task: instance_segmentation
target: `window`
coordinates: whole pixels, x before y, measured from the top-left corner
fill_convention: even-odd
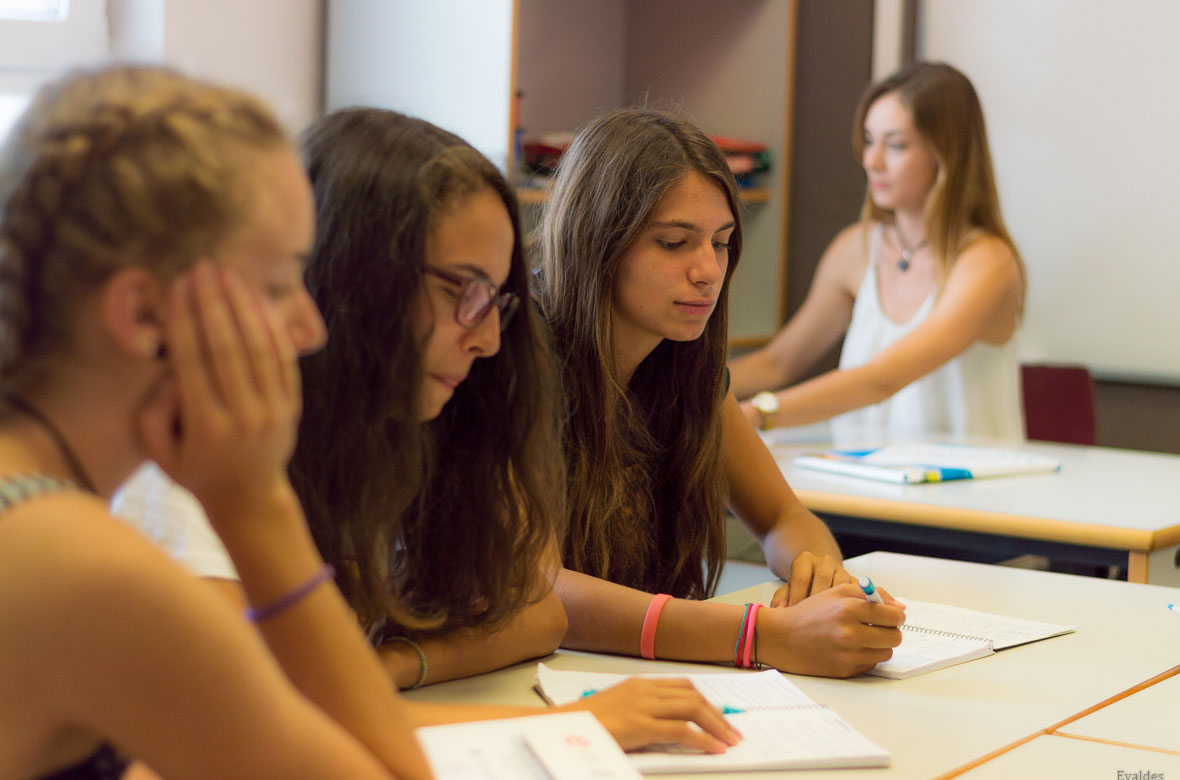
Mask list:
[[[62,21],[68,17],[68,0],[0,0],[0,20],[53,21]]]
[[[38,87],[71,67],[101,62],[107,55],[109,47],[106,0],[0,0],[0,136],[6,135],[12,124],[23,110]]]

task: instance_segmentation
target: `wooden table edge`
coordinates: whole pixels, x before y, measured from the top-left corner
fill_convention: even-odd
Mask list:
[[[1149,552],[1180,542],[1180,524],[1160,531],[1150,531],[1038,517],[839,494],[802,489],[795,491],[801,502],[813,512],[847,516],[893,523],[916,524],[947,529],[1058,542],[1138,552]]]

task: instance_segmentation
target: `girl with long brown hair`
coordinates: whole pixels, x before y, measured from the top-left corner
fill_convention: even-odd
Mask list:
[[[541,227],[538,295],[560,362],[568,409],[565,436],[568,527],[557,584],[570,622],[565,646],[697,661],[735,661],[735,648],[756,643],[755,661],[793,672],[842,676],[856,674],[887,658],[900,640],[898,606],[869,604],[843,568],[839,551],[826,527],[799,503],[728,389],[725,366],[728,283],[740,256],[742,233],[736,185],[719,150],[697,127],[679,117],[648,110],[621,110],[600,117],[581,130],[563,157]],[[773,571],[788,581],[772,602],[773,609],[743,613],[740,608],[695,601],[712,595],[724,557],[724,516],[727,505],[760,538]]]
[[[860,435],[971,434],[1010,438],[1023,438],[1016,337],[1025,293],[1024,267],[1001,217],[981,104],[965,75],[945,64],[917,62],[869,88],[861,98],[854,125],[853,148],[865,167],[867,186],[860,221],[842,231],[823,254],[804,305],[768,346],[730,364],[735,392],[741,398],[796,382],[815,361],[844,337],[840,368],[776,393],[761,410],[745,407],[750,419],[767,425],[795,425],[832,418],[834,435],[850,439]]]
[[[116,67],[70,75],[39,93],[5,145],[0,163],[0,390],[0,778],[120,778],[129,753],[168,778],[423,778],[430,775],[405,713],[312,543],[286,472],[301,399],[295,353],[321,344],[324,327],[299,280],[313,231],[311,191],[294,151],[270,112],[251,97],[154,68]],[[108,513],[105,500],[136,466],[149,456],[198,497],[237,565],[254,625]],[[285,282],[306,340],[293,344],[271,286]]]

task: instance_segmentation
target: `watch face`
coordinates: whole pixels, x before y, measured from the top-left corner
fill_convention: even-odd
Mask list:
[[[756,410],[766,413],[773,413],[778,411],[779,407],[779,401],[777,397],[774,393],[763,391],[754,396],[751,400],[752,405]]]

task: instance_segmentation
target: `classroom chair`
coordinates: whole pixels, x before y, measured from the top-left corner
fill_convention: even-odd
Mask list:
[[[1026,435],[1027,439],[1089,445],[1094,445],[1096,440],[1096,419],[1094,386],[1089,371],[1083,366],[1039,364],[1026,364],[1021,366]]]

